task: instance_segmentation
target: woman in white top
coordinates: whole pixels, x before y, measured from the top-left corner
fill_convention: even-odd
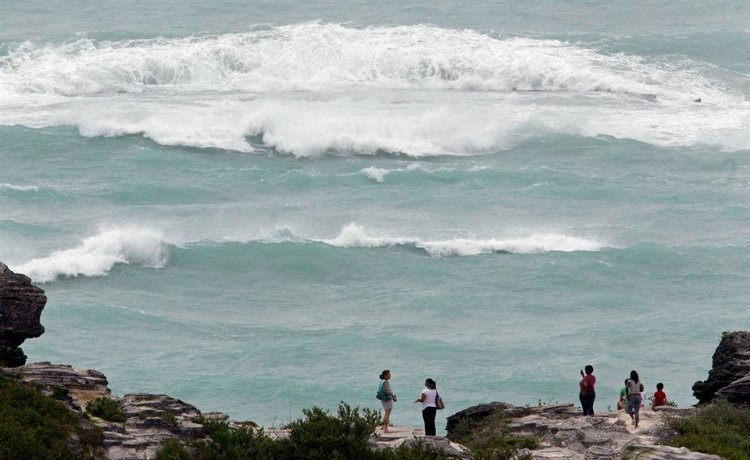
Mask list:
[[[421,402],[422,412],[425,428],[425,436],[435,436],[436,434],[435,420],[437,408],[436,407],[436,395],[437,397],[436,383],[433,379],[429,378],[425,380],[425,386],[419,398],[414,402]]]
[[[638,373],[633,369],[630,374],[630,379],[626,380],[626,389],[628,398],[627,411],[631,418],[632,422],[635,427],[639,427],[639,415],[642,398],[640,393],[644,391],[644,386],[640,381]]]

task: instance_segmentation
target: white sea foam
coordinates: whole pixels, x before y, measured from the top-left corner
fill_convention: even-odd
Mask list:
[[[474,155],[507,149],[530,137],[555,133],[583,136],[608,136],[633,139],[661,146],[715,145],[733,150],[750,148],[750,105],[735,82],[714,80],[710,75],[722,75],[703,63],[674,58],[658,59],[634,55],[606,53],[588,45],[530,38],[493,36],[469,30],[454,30],[425,25],[355,28],[336,24],[305,23],[232,34],[99,42],[85,37],[69,43],[40,45],[26,42],[9,46],[0,58],[0,124],[39,127],[54,125],[76,125],[84,136],[142,135],[164,145],[181,145],[252,152],[251,138],[284,153],[301,156],[335,153],[375,154],[382,151],[418,157],[440,155]]]
[[[357,247],[370,248],[398,246],[411,246],[424,250],[428,255],[436,257],[453,256],[471,256],[496,252],[505,252],[521,254],[531,254],[555,251],[565,252],[582,251],[599,251],[607,246],[598,241],[583,238],[551,233],[547,234],[536,233],[517,238],[487,239],[456,238],[444,240],[427,240],[417,237],[391,236],[373,235],[366,232],[363,227],[351,222],[341,232],[336,238],[320,240],[332,246],[351,248]]]
[[[420,163],[416,162],[408,165],[402,168],[379,168],[373,166],[361,169],[360,173],[369,178],[379,183],[384,182],[387,175],[391,173],[399,172],[422,171],[431,174],[442,172],[448,172],[457,171],[457,169],[445,167],[433,168],[427,167]],[[487,166],[476,164],[463,171],[474,172],[482,171],[490,168]]]
[[[2,183],[4,184],[0,184],[0,189],[3,189],[17,191],[38,191],[39,187],[38,186],[28,185],[18,185],[7,183]]]
[[[97,235],[84,239],[81,244],[73,248],[53,252],[47,257],[35,258],[13,269],[26,274],[38,283],[51,282],[60,277],[95,276],[105,276],[116,263],[139,264],[147,267],[160,268],[167,263],[167,243],[160,232],[136,227],[124,227],[103,230]]]
[[[445,29],[426,25],[356,28],[324,23],[305,23],[232,34],[166,39],[162,38],[118,41],[99,41],[83,38],[69,43],[37,45],[27,42],[12,47],[6,56],[0,58],[0,80],[17,93],[76,95],[150,91],[157,88],[173,91],[234,91],[251,92],[340,89],[348,86],[398,89],[411,88],[510,91],[567,91],[620,92],[635,95],[670,95],[688,99],[695,94],[707,95],[716,92],[709,81],[698,78],[688,69],[681,69],[674,65],[650,62],[638,56],[600,53],[596,50],[565,42],[518,37],[502,38],[467,30]]]
[[[391,169],[371,167],[361,169],[361,173],[370,178],[380,183],[384,182],[385,177],[388,173],[392,171]]]

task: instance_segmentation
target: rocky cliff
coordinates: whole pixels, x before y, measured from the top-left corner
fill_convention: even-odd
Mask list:
[[[750,331],[725,332],[712,358],[712,368],[709,372],[707,381],[696,381],[692,388],[693,394],[698,400],[700,404],[711,402],[715,397],[726,399],[733,403],[750,403]]]
[[[44,328],[40,322],[40,317],[47,300],[46,296],[43,290],[31,284],[30,278],[22,274],[13,273],[5,264],[0,262],[0,367],[14,367],[24,365],[27,357],[19,346],[28,338],[35,338],[43,334]]]

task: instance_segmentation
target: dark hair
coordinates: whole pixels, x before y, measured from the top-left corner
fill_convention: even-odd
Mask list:
[[[659,382],[661,383],[657,383],[656,387],[658,390],[662,390],[664,387],[663,383]]]
[[[436,383],[433,379],[429,378],[427,378],[425,382],[428,387],[432,389],[436,389]]]
[[[390,370],[388,369],[384,369],[386,370],[383,370],[379,377],[382,380],[386,380],[385,375],[390,373]]]
[[[590,374],[589,375],[593,373],[594,369],[592,365],[586,365],[584,369],[585,369],[586,374]]]
[[[638,373],[634,370],[633,369],[630,373],[630,380],[631,380],[635,382],[640,382]]]
[[[626,386],[629,379],[625,379],[624,382]]]

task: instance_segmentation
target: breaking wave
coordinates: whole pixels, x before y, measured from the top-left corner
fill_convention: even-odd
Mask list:
[[[409,246],[423,250],[427,254],[434,257],[457,256],[472,256],[491,253],[502,253],[533,254],[554,251],[566,252],[581,251],[598,251],[607,246],[600,242],[577,237],[558,234],[533,234],[518,238],[496,239],[486,239],[456,238],[444,240],[428,240],[416,237],[381,236],[369,234],[360,226],[355,223],[350,223],[342,229],[341,233],[336,238],[319,241],[332,246],[350,248],[370,248],[400,246]]]
[[[425,88],[482,91],[561,91],[626,93],[651,98],[655,95],[684,98],[686,93],[714,94],[715,90],[709,80],[697,79],[690,71],[675,64],[651,62],[639,56],[601,53],[597,50],[562,41],[519,37],[497,37],[469,30],[447,29],[426,25],[356,28],[335,24],[317,22],[275,27],[264,27],[250,32],[166,39],[162,38],[114,41],[100,41],[84,38],[62,44],[37,44],[26,42],[10,46],[6,56],[0,56],[0,81],[15,94],[40,93],[74,96],[114,93],[139,93],[157,89],[169,91],[227,91],[254,92],[306,90],[323,91],[352,87],[399,89]]]
[[[299,157],[326,154],[377,154],[383,152],[418,157],[442,155],[477,155],[508,149],[531,137],[558,134],[587,137],[604,136],[632,139],[660,146],[716,145],[731,150],[750,148],[750,106],[736,82],[716,80],[723,74],[707,64],[678,57],[653,57],[607,52],[595,45],[534,38],[502,36],[425,25],[356,28],[337,24],[315,22],[274,27],[260,27],[245,33],[113,41],[80,38],[63,44],[13,43],[0,50],[0,125],[48,126],[73,125],[85,137],[141,135],[161,144],[251,152],[270,149]],[[372,169],[372,180],[382,180],[381,173]]]
[[[95,236],[84,239],[81,244],[73,248],[53,252],[49,256],[33,259],[13,269],[26,274],[36,282],[41,283],[51,282],[61,277],[70,278],[80,276],[94,277],[107,275],[114,265],[120,263],[141,265],[154,268],[160,268],[166,265],[168,243],[160,233],[149,229],[124,227],[104,230]]]

